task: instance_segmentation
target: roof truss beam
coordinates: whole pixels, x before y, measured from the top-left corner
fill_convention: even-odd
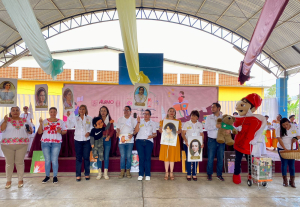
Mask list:
[[[210,34],[215,36],[235,46],[241,51],[246,52],[249,42],[249,40],[238,34],[212,22],[207,20],[200,17],[171,10],[165,10],[150,8],[145,8],[141,7],[137,9],[136,19],[141,20],[152,20],[168,22],[191,27]],[[47,39],[67,31],[73,29],[88,25],[93,24],[110,21],[115,21],[119,19],[116,16],[116,9],[103,9],[105,10],[94,11],[72,16],[56,22],[54,22],[42,28],[45,39]],[[276,68],[280,71],[285,68],[281,64],[265,52],[264,51],[257,57],[256,63],[263,67],[264,69],[268,69],[270,66],[271,61],[272,63],[272,68]],[[2,61],[1,57],[8,54],[14,56],[19,55],[22,51],[27,49],[20,46],[22,39],[20,39],[13,44],[2,50],[0,54],[0,61]],[[278,77],[271,69],[271,73],[275,76]],[[66,22],[70,23],[67,26]],[[12,48],[18,48],[18,51],[15,49]],[[3,61],[7,63],[7,60]]]
[[[57,10],[64,18],[66,18],[59,8],[57,6],[53,1],[54,0],[49,0]]]
[[[230,5],[226,8],[219,18],[216,20],[216,23],[218,23],[218,22],[230,8],[235,1],[236,0],[233,0]]]
[[[195,15],[199,15],[198,14],[204,5],[206,1],[207,0],[204,0],[195,14]]]

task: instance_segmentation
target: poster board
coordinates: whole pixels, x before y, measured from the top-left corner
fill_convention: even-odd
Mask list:
[[[134,172],[139,172],[139,158],[137,150],[132,150],[131,161],[131,170],[129,171]]]
[[[186,154],[184,150],[182,152],[182,173],[187,173],[186,166]],[[199,163],[197,166],[197,173],[199,173]]]
[[[1,78],[0,79],[0,107],[10,107],[17,106],[17,79]]]
[[[44,156],[42,151],[33,151],[33,154],[31,164],[30,173],[45,173],[45,161]]]
[[[74,111],[75,110],[75,106],[74,93],[73,86],[67,86],[69,87],[64,87],[62,90],[62,94],[63,108],[64,112],[70,111]]]
[[[90,173],[98,173],[97,159],[93,158],[93,155],[91,150],[90,153]]]
[[[203,151],[201,147],[203,143],[202,142],[202,136],[189,136],[187,137],[189,146],[188,149],[188,162],[197,162],[202,161],[202,157]]]
[[[163,121],[163,125],[162,129],[163,131],[161,136],[161,140],[160,144],[172,146],[176,146],[177,142],[177,134],[179,122],[177,121],[165,119]]]
[[[149,88],[149,84],[142,84],[138,83],[134,85],[133,100],[133,108],[140,109],[138,108],[147,109],[148,105],[148,100]]]
[[[35,111],[48,111],[48,85],[46,84],[43,84],[39,85],[35,85]]]

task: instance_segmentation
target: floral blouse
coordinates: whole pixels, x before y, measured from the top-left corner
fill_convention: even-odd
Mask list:
[[[14,144],[28,144],[29,142],[28,134],[26,130],[25,124],[28,124],[30,127],[31,125],[30,121],[29,123],[25,118],[23,118],[20,120],[14,120],[10,118],[8,118],[8,121],[6,129],[2,132],[2,137],[1,144],[7,145]],[[4,121],[4,118],[0,123],[1,126]]]
[[[43,120],[43,134],[41,140],[41,142],[54,143],[61,143],[62,141],[62,135],[56,131],[60,128],[62,132],[63,131],[67,130],[65,124],[62,120],[58,119],[56,122],[52,122],[48,120],[50,119],[47,119]]]

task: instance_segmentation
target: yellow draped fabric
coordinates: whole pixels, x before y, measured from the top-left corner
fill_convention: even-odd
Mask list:
[[[139,71],[139,67],[138,44],[137,38],[136,17],[136,5],[135,0],[116,0],[116,5],[118,13],[123,44],[124,50],[129,76],[131,80],[132,84],[139,83],[150,83],[149,79],[144,73]]]

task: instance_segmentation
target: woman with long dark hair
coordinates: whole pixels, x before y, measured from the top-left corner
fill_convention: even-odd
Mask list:
[[[114,126],[112,123],[109,128],[103,132],[103,136],[104,156],[104,177],[105,179],[109,179],[108,173],[109,161],[109,156],[111,145],[111,138],[113,137],[114,133]],[[109,110],[106,106],[101,106],[99,110],[99,115],[97,116],[101,117],[106,126],[108,125],[108,124],[112,119],[110,115]],[[102,161],[99,160],[99,157],[97,160],[98,171],[98,175],[97,178],[100,179],[101,179],[102,175]]]
[[[92,122],[92,117],[88,116],[88,110],[86,105],[80,105],[79,110],[79,115],[75,117],[75,113],[68,111],[67,114],[68,118],[67,123],[68,128],[76,127],[75,128],[75,132],[74,139],[75,143],[76,161],[76,180],[77,182],[81,181],[81,173],[82,159],[84,159],[85,177],[86,181],[90,179],[90,154],[91,148],[90,137],[90,133],[93,127]]]
[[[289,120],[286,118],[282,118],[280,121],[280,132],[276,134],[280,134],[281,135],[277,137],[279,144],[278,142],[277,148],[278,146],[278,151],[281,161],[281,168],[283,180],[283,186],[287,188],[289,184],[291,187],[296,188],[295,183],[295,160],[293,159],[285,159],[281,157],[280,151],[285,150],[287,150],[296,149],[296,145],[297,141],[300,137],[300,133],[295,125],[291,124]],[[290,178],[289,183],[288,185],[287,179],[287,166],[289,166]]]

